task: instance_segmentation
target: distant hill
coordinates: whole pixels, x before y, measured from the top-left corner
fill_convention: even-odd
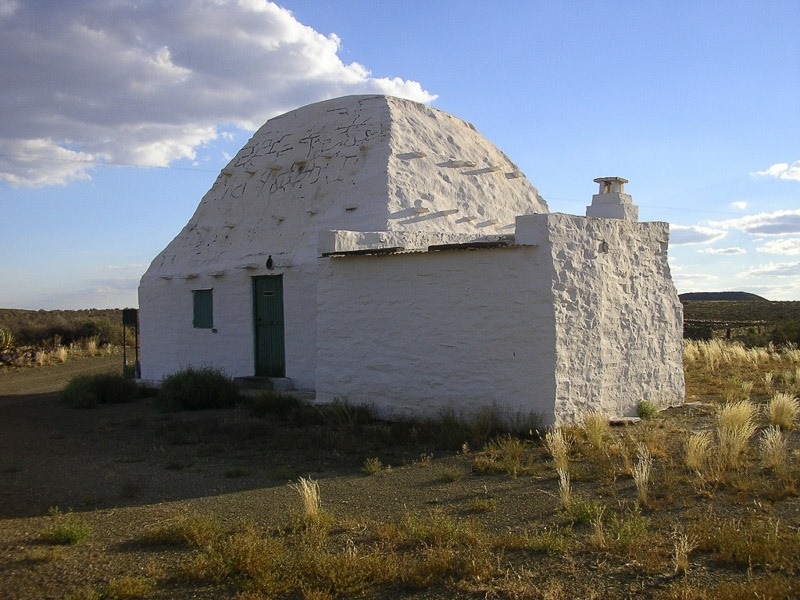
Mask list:
[[[728,291],[726,292],[702,292],[686,293],[678,295],[681,302],[694,301],[759,301],[770,302],[766,298],[750,293],[738,291]]]

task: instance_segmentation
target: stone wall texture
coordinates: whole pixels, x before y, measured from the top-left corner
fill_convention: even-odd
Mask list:
[[[628,221],[549,214],[522,216],[516,220],[516,244],[506,248],[411,253],[389,256],[347,256],[325,260],[320,267],[316,390],[320,402],[342,397],[352,402],[371,402],[386,414],[431,414],[450,406],[467,414],[495,404],[511,419],[537,412],[546,424],[575,421],[583,411],[599,410],[611,416],[632,416],[643,399],[662,407],[682,403],[684,395],[682,359],[682,311],[666,263],[668,227],[665,223],[633,223]]]
[[[685,389],[682,359],[682,307],[672,282],[667,261],[668,223],[639,223],[616,219],[587,218],[552,213],[532,220],[546,222],[549,252],[553,265],[552,291],[558,342],[557,346],[555,411],[558,420],[573,421],[582,411],[599,410],[613,416],[634,416],[640,401],[646,400],[661,408],[683,403]]]
[[[151,264],[139,285],[142,378],[156,381],[183,368],[213,366],[235,377],[255,374],[253,278],[265,275],[283,275],[286,376],[300,389],[316,389],[320,402],[342,396],[353,402],[374,402],[388,413],[432,413],[449,404],[466,413],[495,403],[511,417],[537,412],[549,423],[572,420],[583,410],[600,408],[611,415],[631,415],[641,399],[663,407],[683,400],[681,309],[666,263],[667,224],[549,214],[547,204],[510,159],[463,120],[418,103],[382,96],[350,96],[309,105],[267,121],[222,171],[187,224]],[[213,329],[193,328],[193,290],[213,290]],[[427,251],[430,245],[502,240],[513,245],[494,249]],[[382,249],[403,248],[392,256],[320,256]]]

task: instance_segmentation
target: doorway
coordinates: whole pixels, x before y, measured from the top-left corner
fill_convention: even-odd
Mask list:
[[[254,319],[255,343],[255,375],[263,377],[285,377],[284,315],[283,304],[283,291],[282,274],[272,276],[262,276],[253,278]]]

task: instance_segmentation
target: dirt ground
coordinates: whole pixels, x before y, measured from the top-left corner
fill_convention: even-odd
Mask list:
[[[193,584],[187,588],[171,583],[168,574],[185,556],[185,552],[138,547],[134,540],[144,529],[190,513],[212,514],[232,525],[245,521],[267,529],[288,523],[301,510],[300,500],[288,484],[302,475],[319,480],[324,507],[340,517],[393,519],[408,512],[461,502],[485,494],[485,483],[480,477],[447,484],[441,480],[441,470],[455,468],[469,475],[470,465],[468,458],[411,447],[390,449],[319,439],[297,439],[294,448],[275,448],[274,430],[251,418],[245,409],[168,414],[157,412],[149,399],[82,410],[65,407],[53,390],[77,372],[100,372],[118,369],[118,357],[83,359],[37,372],[1,373],[0,379],[0,449],[0,588],[3,597],[19,599],[62,598],[88,584],[100,588],[116,577],[157,573],[164,583],[147,598],[222,598],[236,595],[230,590]],[[75,511],[91,525],[93,535],[75,546],[53,547],[42,542],[41,533],[51,520],[47,513],[53,508]],[[513,523],[516,503],[528,502],[535,488],[521,488],[515,480],[492,478],[493,491],[504,494],[504,506],[493,513],[492,520]],[[365,458],[378,456],[393,469],[369,478],[360,471]],[[41,393],[22,394],[26,386]],[[540,494],[550,504],[552,495]]]
[[[119,369],[119,357],[105,357],[15,373],[0,373],[0,597],[13,599],[100,598],[80,593],[84,589],[104,590],[112,580],[140,575],[155,583],[144,598],[235,598],[240,591],[228,581],[218,585],[178,578],[177,569],[197,550],[142,544],[143,531],[191,513],[213,515],[231,529],[245,522],[264,532],[286,526],[301,510],[298,494],[287,484],[303,475],[319,481],[323,507],[341,521],[397,523],[410,514],[440,510],[456,519],[473,521],[490,532],[546,532],[562,526],[569,535],[571,549],[552,554],[536,550],[497,555],[506,570],[506,588],[451,588],[445,582],[418,590],[379,589],[368,598],[582,598],[677,597],[670,556],[673,529],[718,514],[744,520],[760,514],[796,531],[800,518],[800,503],[794,492],[773,501],[759,489],[724,487],[704,496],[683,475],[660,479],[646,516],[659,536],[651,547],[634,556],[590,549],[591,527],[559,525],[558,479],[543,448],[531,444],[535,465],[522,477],[476,473],[474,452],[444,451],[427,442],[390,445],[369,438],[347,439],[323,429],[294,428],[255,418],[245,409],[161,414],[149,399],[82,410],[67,408],[54,392],[74,373]],[[572,466],[577,493],[604,501],[611,509],[631,504],[637,493],[629,476],[605,478],[593,473],[593,462]],[[708,550],[693,557],[690,583],[694,591],[731,580],[746,585],[753,573],[744,566],[719,566],[714,554]],[[92,529],[91,535],[76,545],[58,546],[45,542],[41,533],[54,519],[47,513],[55,507],[76,512]],[[713,413],[706,403],[669,411],[670,431],[704,429]],[[631,433],[658,442],[663,430],[660,419]],[[365,459],[375,457],[391,468],[369,477],[360,471]],[[475,500],[490,497],[496,503],[490,511],[475,512]],[[756,577],[771,576],[768,568],[756,565]],[[656,459],[665,465],[674,460],[667,452]],[[527,592],[513,592],[524,578]],[[346,534],[357,540],[358,530]]]

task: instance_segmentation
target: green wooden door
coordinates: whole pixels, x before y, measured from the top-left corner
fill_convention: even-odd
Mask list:
[[[255,346],[255,354],[256,376],[273,377],[285,377],[284,324],[282,275],[257,277],[253,279]]]

